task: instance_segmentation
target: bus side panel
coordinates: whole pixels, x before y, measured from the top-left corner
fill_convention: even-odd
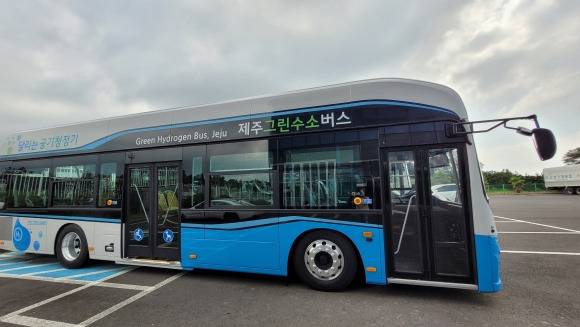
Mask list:
[[[94,232],[93,242],[88,241],[89,237],[87,235],[87,241],[89,246],[94,248],[94,251],[90,251],[89,254],[91,259],[102,260],[116,260],[120,258],[122,245],[121,238],[121,225],[119,219],[119,223],[112,223],[96,222],[92,223]],[[106,249],[111,247],[115,250],[112,252],[107,252]],[[80,223],[81,228],[85,229],[84,224]]]
[[[59,219],[50,219],[30,217],[14,216],[0,216],[1,240],[5,243],[0,248],[8,250],[53,255],[58,235],[63,226],[70,224],[77,224],[83,231],[87,241],[87,246],[95,251],[89,251],[89,255],[91,259],[109,260],[114,260],[120,256],[120,225],[115,223],[103,223],[87,221],[75,221]],[[105,245],[110,245],[113,242],[115,250],[114,252],[105,252]]]
[[[182,224],[181,233],[181,261],[183,269],[188,269],[197,268],[197,257],[199,253],[199,249],[203,247],[204,235],[204,224],[187,224]]]
[[[502,286],[502,282],[500,278],[500,250],[497,235],[475,235],[476,256],[477,260],[478,280],[479,292],[497,292],[501,290]]]
[[[343,234],[351,240],[361,257],[366,277],[366,283],[373,284],[386,285],[386,280],[383,232],[381,226],[369,224],[365,226],[358,224],[351,224],[340,222],[335,223],[323,220],[295,216],[281,218],[280,231],[280,249],[282,270],[287,271],[289,258],[293,244],[298,237],[306,232],[318,229],[323,229],[332,230]],[[372,232],[372,237],[369,241],[363,236],[363,232]]]
[[[54,240],[49,231],[47,219],[10,216],[2,216],[0,226],[3,231],[2,233],[3,249],[14,251],[19,251],[33,253],[54,254],[54,248],[48,245],[53,244]]]
[[[274,270],[279,270],[280,266],[278,236],[278,229],[277,218],[273,225],[265,223],[271,219],[266,219],[264,225],[260,225],[244,227],[245,223],[237,223],[218,225],[216,226],[206,225],[205,236],[204,249],[202,250],[203,256],[198,256],[198,261],[210,265],[243,267]]]
[[[12,240],[13,221],[13,217],[9,216],[0,216],[0,249],[13,251],[16,250],[13,245]]]
[[[188,224],[182,228],[182,266],[189,268],[201,268],[223,270],[272,274],[280,275],[280,267],[277,219],[269,219],[264,221],[244,222],[214,225],[204,225]]]

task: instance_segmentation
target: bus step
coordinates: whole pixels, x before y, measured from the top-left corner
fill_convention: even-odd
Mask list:
[[[173,269],[182,270],[181,262],[177,261],[158,260],[154,259],[132,258],[124,258],[114,262],[117,264],[127,265],[142,266],[160,268]]]

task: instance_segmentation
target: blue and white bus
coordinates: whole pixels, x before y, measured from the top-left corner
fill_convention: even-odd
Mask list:
[[[317,290],[335,291],[345,289],[358,276],[370,284],[412,284],[496,292],[501,288],[498,238],[493,216],[485,194],[473,139],[473,125],[458,94],[447,87],[426,82],[398,79],[376,79],[206,105],[165,110],[16,133],[7,138],[0,148],[0,249],[55,255],[65,268],[80,268],[88,259],[107,260],[122,264],[183,269],[209,269],[286,276],[295,272],[304,283]],[[554,136],[547,130],[538,128],[533,130],[517,129],[534,137],[541,157],[546,160],[556,148],[543,149],[542,140]],[[506,126],[507,120],[495,120]]]

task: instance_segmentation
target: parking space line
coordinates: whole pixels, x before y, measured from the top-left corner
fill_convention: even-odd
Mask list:
[[[538,254],[557,255],[565,255],[580,256],[580,253],[564,252],[551,252],[531,251],[520,251],[502,250],[501,253],[509,253],[528,254]]]
[[[51,282],[69,284],[73,284],[84,285],[88,283],[89,282],[83,281],[72,280],[62,279],[57,279],[45,277],[41,277],[32,275],[24,275],[8,274],[4,274],[0,273],[0,278],[7,278],[18,279],[29,280],[40,281]]]
[[[98,286],[102,282],[98,281],[99,282],[83,282],[85,285],[71,290],[67,292],[60,294],[45,300],[26,307],[0,317],[0,322],[6,322],[10,323],[11,320],[20,320],[20,314],[31,310],[67,296],[81,291],[93,286]],[[116,277],[132,270],[136,269],[138,267],[129,267],[128,269],[122,270],[118,273],[110,276],[102,280],[102,281]],[[60,326],[63,324],[59,322],[45,321],[45,323],[40,326]],[[34,326],[39,326],[37,325],[31,325]]]
[[[40,326],[55,327],[78,327],[78,325],[61,322],[53,321],[42,319],[24,316],[17,315],[7,318],[4,322],[18,325],[32,327]]]
[[[579,234],[576,232],[517,232],[510,231],[506,232],[498,232],[498,234]]]
[[[62,278],[78,280],[92,281],[96,281],[103,278],[107,276],[113,272],[127,269],[127,267],[118,266],[110,269],[101,270],[93,272],[89,272],[87,273],[70,276],[64,277],[60,277]]]
[[[543,224],[536,223],[522,220],[504,217],[498,216],[494,216],[494,217],[502,219],[505,219],[510,221],[517,222],[525,223],[540,226],[550,228],[561,230],[571,232],[574,234],[580,234],[580,231],[576,230],[570,229],[554,226]]]
[[[161,287],[171,282],[188,273],[188,271],[182,271],[155,285],[146,289],[124,301],[123,301],[100,313],[84,321],[79,324],[81,326],[86,326],[99,320],[103,318],[137,300],[156,290]]]
[[[110,283],[107,282],[103,282],[98,285],[100,287],[116,288],[121,289],[125,289],[141,291],[148,289],[151,286],[145,286],[128,284]]]
[[[6,273],[15,272],[17,273],[26,269],[30,269],[32,267],[28,264],[24,263],[21,263],[17,264],[12,264],[13,268],[1,269],[0,270],[1,273]],[[39,267],[41,268],[46,266],[53,265],[52,263],[47,263],[45,264],[39,264],[32,266],[35,267]]]

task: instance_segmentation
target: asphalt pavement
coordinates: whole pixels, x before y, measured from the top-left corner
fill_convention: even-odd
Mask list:
[[[580,196],[551,195],[504,195],[490,197],[500,237],[503,288],[499,293],[485,294],[471,291],[402,285],[375,286],[371,285],[356,286],[339,293],[316,292],[296,280],[269,276],[198,270],[191,272],[115,265],[107,262],[94,262],[80,270],[65,270],[59,267],[55,257],[14,253],[0,253],[0,326],[292,326],[579,326],[580,316]]]

